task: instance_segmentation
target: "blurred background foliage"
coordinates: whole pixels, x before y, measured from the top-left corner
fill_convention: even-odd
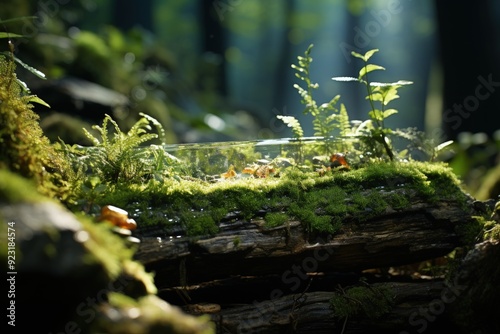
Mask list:
[[[331,81],[332,76],[355,76],[360,64],[351,58],[349,52],[380,48],[382,56],[374,61],[388,69],[373,79],[389,82],[401,79],[415,82],[393,106],[401,112],[386,125],[393,128],[415,127],[437,138],[437,143],[450,139],[456,142],[446,158],[474,195],[481,199],[496,197],[499,193],[499,173],[500,51],[500,2],[492,0],[470,1],[458,0],[451,6],[442,1],[378,0],[200,0],[3,0],[0,9],[0,20],[31,15],[37,17],[5,25],[1,30],[26,35],[24,39],[15,40],[17,57],[48,75],[45,81],[19,70],[19,75],[33,91],[51,105],[50,109],[36,105],[44,131],[51,140],[63,139],[66,143],[89,144],[81,129],[100,122],[109,113],[125,130],[137,121],[140,112],[147,113],[160,121],[167,131],[169,143],[260,139],[291,136],[290,130],[275,115],[293,115],[301,121],[306,136],[312,133],[311,115],[303,115],[299,97],[292,84],[298,81],[290,67],[311,43],[315,45],[310,77],[321,86],[314,97],[320,104],[340,93],[351,119],[367,119],[368,108],[363,87]],[[482,84],[489,97],[478,99],[478,87]],[[487,88],[479,77],[491,82]]]

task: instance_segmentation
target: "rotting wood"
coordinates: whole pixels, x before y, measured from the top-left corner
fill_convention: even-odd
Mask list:
[[[442,278],[408,280],[408,275],[400,280],[386,273],[379,275],[367,274],[365,269],[394,267],[442,257],[458,247],[465,246],[456,228],[474,223],[472,216],[480,213],[475,211],[472,198],[467,208],[461,203],[445,200],[428,203],[416,196],[409,207],[399,210],[388,208],[383,213],[361,222],[345,217],[341,230],[331,235],[310,235],[299,221],[292,220],[283,226],[269,229],[265,227],[261,212],[248,222],[235,213],[221,221],[219,234],[202,238],[175,237],[159,239],[150,233],[140,235],[142,242],[136,256],[151,271],[155,272],[155,282],[162,298],[182,307],[187,313],[209,315],[217,327],[217,333],[267,333],[286,332],[309,333],[392,333],[424,331],[437,332],[444,330],[455,330],[456,321],[450,319],[450,313],[456,305],[450,304],[469,287],[460,286],[460,290]],[[380,317],[372,318],[365,315],[344,318],[336,316],[335,311],[331,306],[331,298],[348,287],[357,286],[369,276],[368,288],[386,287],[391,290],[392,306],[389,312]]]
[[[434,300],[439,299],[442,293],[448,287],[441,281],[424,281],[417,283],[376,283],[371,286],[377,288],[384,287],[390,289],[394,293],[393,305],[390,313],[377,318],[372,319],[362,316],[345,319],[336,316],[330,302],[336,293],[333,286],[331,291],[322,291],[299,293],[288,295],[278,298],[254,302],[242,306],[229,307],[211,315],[212,319],[217,326],[217,333],[279,333],[286,332],[309,333],[373,333],[377,332],[394,333],[401,331],[413,331],[420,328],[410,321],[412,314],[418,313],[422,308],[426,308]],[[428,325],[428,327],[436,327],[441,325],[442,318]]]
[[[135,257],[149,269],[155,272],[156,284],[160,288],[180,285],[179,266],[182,259],[186,268],[187,284],[192,284],[230,277],[234,275],[249,276],[282,273],[296,266],[304,267],[304,272],[352,271],[375,268],[402,265],[439,257],[445,255],[462,244],[455,228],[461,224],[468,224],[471,220],[471,214],[457,203],[441,201],[431,204],[416,200],[410,207],[399,211],[390,208],[380,215],[363,222],[352,221],[347,217],[340,231],[332,235],[309,235],[299,221],[290,221],[285,226],[269,229],[265,229],[262,219],[254,219],[250,221],[237,220],[220,224],[220,231],[216,236],[201,238],[191,238],[185,237],[166,239],[150,236],[141,236],[141,245]]]

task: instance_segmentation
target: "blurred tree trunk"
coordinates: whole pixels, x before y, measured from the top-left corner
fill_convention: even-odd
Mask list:
[[[278,49],[279,56],[282,60],[277,72],[275,79],[276,94],[275,99],[277,106],[286,106],[287,88],[288,83],[284,82],[287,78],[287,72],[290,71],[290,64],[296,62],[296,59],[290,59],[290,55],[292,54],[289,36],[291,29],[291,20],[296,4],[295,0],[283,1],[282,7],[285,25],[283,28],[282,45],[276,49]],[[286,110],[282,111],[286,113]]]
[[[153,31],[153,21],[152,17],[153,9],[153,0],[120,0],[122,1],[115,0],[113,4],[112,10],[113,24],[120,29],[126,31],[132,28],[139,26],[146,30]]]
[[[217,57],[220,62],[217,75],[218,80],[217,85],[218,90],[221,94],[226,95],[226,72],[225,59],[224,55],[226,46],[226,39],[225,30],[222,25],[222,21],[226,18],[233,9],[231,3],[222,2],[219,0],[200,0],[199,2],[201,25],[203,30],[202,43],[203,51],[205,56],[209,55]]]
[[[490,135],[500,127],[494,120],[500,109],[500,69],[498,44],[500,41],[500,37],[494,28],[493,11],[492,1],[480,1],[473,3],[466,0],[457,0],[451,5],[443,1],[435,1],[439,31],[441,60],[444,74],[444,83],[443,130],[450,139],[456,139],[457,134],[464,131],[477,132],[484,132]]]

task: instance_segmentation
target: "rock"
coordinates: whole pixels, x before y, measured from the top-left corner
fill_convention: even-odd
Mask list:
[[[89,239],[89,234],[75,216],[58,204],[47,201],[38,203],[20,203],[0,206],[0,214],[4,220],[12,224],[15,230],[16,262],[11,271],[16,273],[16,293],[17,327],[22,328],[31,324],[33,315],[37,314],[39,319],[46,319],[36,327],[41,332],[46,332],[58,328],[64,328],[66,322],[74,316],[81,303],[85,302],[86,298],[94,296],[100,291],[106,288],[109,278],[105,267],[97,262],[89,262],[88,251],[84,245]]]
[[[35,324],[37,332],[68,333],[86,332],[127,333],[151,333],[157,331],[180,333],[214,333],[207,319],[203,320],[183,313],[179,308],[172,306],[154,295],[156,291],[151,275],[144,271],[142,264],[132,260],[132,251],[127,243],[131,237],[117,234],[111,225],[94,222],[76,216],[57,203],[49,201],[40,202],[0,203],[0,217],[15,235],[11,242],[15,244],[15,256],[8,274],[12,296],[8,298],[15,308],[11,311],[12,323],[20,331],[31,329],[34,325],[34,318],[42,320]]]

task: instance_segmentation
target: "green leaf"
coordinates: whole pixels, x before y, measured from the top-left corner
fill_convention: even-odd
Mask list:
[[[358,78],[350,77],[333,77],[332,80],[337,81],[343,82],[360,81]]]
[[[363,57],[364,61],[367,62],[373,55],[374,54],[380,50],[378,49],[373,49],[368,51],[367,51]]]
[[[305,53],[306,56],[309,56],[311,52],[313,47],[314,47],[314,44],[310,44],[307,49]]]
[[[435,151],[438,152],[442,150],[452,144],[453,144],[453,140],[449,140],[449,141],[444,142],[440,144],[435,147]]]
[[[400,97],[397,93],[397,89],[392,87],[384,93],[382,93],[384,96],[383,100],[383,104],[386,105],[393,100],[397,99]]]
[[[348,136],[351,131],[348,114],[345,105],[341,102],[338,120],[340,131],[341,136]]]
[[[408,149],[403,149],[403,150],[397,153],[397,155],[400,159],[404,159],[408,154]]]
[[[49,108],[50,108],[50,105],[40,98],[35,95],[31,96],[30,95],[28,101],[33,103],[37,103],[45,106]]]
[[[335,111],[336,110],[335,106],[338,102],[340,98],[340,95],[337,95],[333,98],[327,103],[323,103],[319,108],[322,110],[331,110]]]
[[[388,109],[383,112],[383,117],[384,119],[394,114],[398,113],[399,112],[395,109]]]
[[[14,55],[14,60],[23,67],[30,72],[36,76],[42,79],[46,79],[46,77],[44,73],[28,65],[15,56]]]
[[[16,77],[16,81],[19,85],[19,86],[23,92],[23,93],[28,94],[30,93],[30,90],[25,82],[17,78]]]
[[[412,81],[400,80],[399,81],[391,83],[390,83],[370,82],[370,86],[379,87],[386,87],[388,86],[401,87],[401,86],[413,84],[413,82]]]
[[[8,23],[21,21],[29,19],[33,19],[38,18],[35,16],[21,16],[23,17],[18,17],[4,20],[0,20],[0,24],[6,24]]]
[[[385,70],[385,68],[381,66],[373,64],[367,64],[366,66],[362,67],[360,71],[359,72],[359,79],[363,78],[367,73],[377,70]]]
[[[373,101],[378,101],[382,102],[384,97],[381,92],[372,92],[370,95],[366,96],[367,101],[369,99],[371,99]]]
[[[15,34],[14,33],[0,32],[0,38],[20,38],[24,37],[23,35]]]
[[[384,117],[384,116],[382,111],[378,109],[374,109],[368,113],[369,117],[373,120],[375,120],[379,122],[383,121]]]
[[[363,60],[366,61],[365,58],[366,57],[356,52],[352,51],[351,54],[351,55],[355,57]]]

